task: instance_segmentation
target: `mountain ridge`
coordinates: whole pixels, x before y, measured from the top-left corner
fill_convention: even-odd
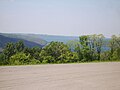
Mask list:
[[[29,47],[40,46],[38,47],[43,47],[43,46],[34,42],[31,42],[23,39],[13,38],[8,37],[1,35],[0,36],[0,48],[4,48],[4,47],[8,42],[12,42],[15,43],[21,40],[24,42],[25,46]]]

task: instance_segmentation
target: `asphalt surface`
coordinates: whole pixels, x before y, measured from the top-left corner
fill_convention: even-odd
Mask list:
[[[59,64],[41,65],[21,66],[0,66],[0,90],[120,90],[120,62],[109,62],[105,63],[92,63],[74,64]]]

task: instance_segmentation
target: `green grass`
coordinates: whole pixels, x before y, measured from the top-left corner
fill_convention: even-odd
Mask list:
[[[98,63],[111,62],[120,62],[120,60],[113,60],[109,61],[111,60],[106,60],[102,61],[94,60],[95,61],[83,62],[78,62],[66,63],[46,63],[34,64],[28,64],[16,65],[8,65],[10,64],[6,65],[0,65],[1,66],[25,66],[28,65],[26,66],[33,65],[42,65],[55,64],[76,64],[89,63]]]

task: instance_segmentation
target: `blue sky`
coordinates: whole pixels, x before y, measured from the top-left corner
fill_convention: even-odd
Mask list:
[[[90,34],[103,34],[107,37],[109,37],[114,34],[120,34],[120,0],[0,0],[0,32],[7,33],[29,33],[44,34],[57,35],[76,36]]]

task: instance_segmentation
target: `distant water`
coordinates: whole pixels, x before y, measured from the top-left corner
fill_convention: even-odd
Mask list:
[[[79,37],[75,36],[59,36],[55,35],[57,36],[53,35],[40,35],[40,39],[41,38],[47,41],[48,42],[55,41],[64,42],[65,43],[69,41],[70,40],[79,40]]]

